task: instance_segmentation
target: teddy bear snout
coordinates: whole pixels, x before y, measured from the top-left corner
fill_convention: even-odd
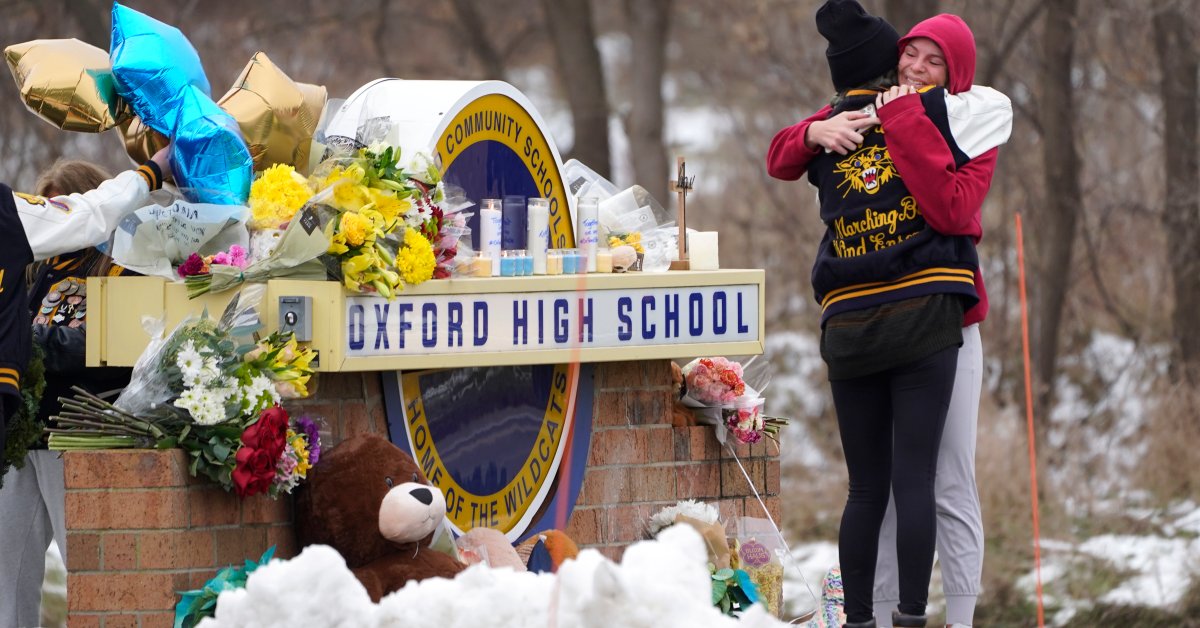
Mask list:
[[[428,505],[432,504],[433,498],[431,491],[427,488],[422,487],[411,490],[410,493],[414,498],[423,504]]]
[[[390,541],[402,544],[420,540],[433,531],[445,517],[446,503],[441,491],[425,485],[413,483],[404,483],[393,487],[383,498],[379,512],[379,528],[382,535]]]

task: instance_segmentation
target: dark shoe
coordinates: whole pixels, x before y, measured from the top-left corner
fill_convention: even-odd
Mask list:
[[[844,623],[841,628],[876,628],[877,624],[874,618],[873,618],[864,622],[850,623]]]
[[[898,628],[925,627],[927,623],[926,615],[912,615],[901,613],[897,611],[893,611],[893,627]]]

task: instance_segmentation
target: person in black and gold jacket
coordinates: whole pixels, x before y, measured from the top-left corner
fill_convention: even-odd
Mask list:
[[[770,176],[793,181],[806,174],[817,190],[825,232],[812,271],[813,292],[822,310],[821,352],[828,370],[851,483],[838,539],[849,627],[876,626],[872,605],[880,527],[893,492],[897,510],[893,569],[898,561],[899,605],[894,626],[923,626],[935,543],[934,487],[942,436],[957,377],[959,349],[967,335],[961,328],[982,320],[987,308],[974,244],[978,241],[980,208],[991,182],[998,146],[1006,141],[1011,124],[1011,106],[1001,93],[971,84],[975,47],[964,24],[962,45],[948,49],[943,38],[935,61],[943,71],[952,56],[948,77],[911,76],[912,63],[900,61],[901,37],[885,20],[868,14],[855,0],[827,0],[817,12],[817,28],[829,43],[826,55],[838,97],[814,116],[780,131],[772,141],[767,161]],[[972,419],[969,452],[974,452]]]
[[[39,180],[37,196],[14,192],[0,183],[0,237],[6,238],[0,249],[0,397],[4,400],[0,420],[0,451],[3,451],[8,420],[21,405],[20,379],[35,340],[44,348],[48,383],[39,414],[41,419],[58,411],[57,397],[78,382],[98,393],[122,376],[99,368],[83,373],[84,328],[86,309],[86,275],[115,268],[93,246],[105,240],[124,215],[149,203],[149,193],[158,188],[170,171],[165,148],[144,165],[107,180],[103,172],[84,162],[58,163]],[[0,626],[38,625],[41,581],[50,532],[56,530],[64,555],[62,462],[48,452],[30,452],[24,469],[7,472],[0,493]],[[26,267],[33,261],[49,260],[39,270],[32,294],[26,291]]]

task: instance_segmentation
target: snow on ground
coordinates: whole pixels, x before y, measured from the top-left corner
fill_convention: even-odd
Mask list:
[[[200,627],[313,625],[364,628],[405,625],[451,628],[557,626],[585,628],[694,627],[784,627],[757,604],[739,620],[726,617],[713,606],[704,545],[699,535],[688,526],[675,526],[662,532],[656,540],[637,543],[627,548],[621,564],[615,564],[593,550],[583,550],[578,559],[564,563],[557,574],[535,574],[475,565],[452,580],[437,578],[411,583],[374,605],[337,552],[326,546],[312,546],[290,561],[275,560],[252,574],[245,589],[221,593],[214,618],[203,621]]]
[[[1076,544],[1051,539],[1042,541],[1042,581],[1046,606],[1061,609],[1051,617],[1051,625],[1063,625],[1076,613],[1096,603],[1169,608],[1178,603],[1200,573],[1200,508],[1194,502],[1182,502],[1165,512],[1151,517],[1150,522],[1163,531],[1163,535],[1133,535],[1103,534],[1090,537]],[[1065,594],[1067,579],[1088,579],[1098,560],[1117,576],[1115,584],[1092,599],[1072,599]],[[1032,570],[1016,583],[1032,600],[1035,594],[1036,575]]]
[[[1123,494],[1131,490],[1128,479],[1143,457],[1145,450],[1142,440],[1149,410],[1145,401],[1151,397],[1154,382],[1164,376],[1168,361],[1168,348],[1158,345],[1139,345],[1130,339],[1103,332],[1095,332],[1088,346],[1078,354],[1063,357],[1060,377],[1056,385],[1057,402],[1050,416],[1049,445],[1054,448],[1064,448],[1072,456],[1056,470],[1050,470],[1049,479],[1055,482],[1088,482],[1087,490],[1073,492],[1088,497],[1104,497]],[[1080,479],[1078,471],[1085,468],[1091,471]],[[1078,511],[1078,504],[1070,503],[1072,509]]]

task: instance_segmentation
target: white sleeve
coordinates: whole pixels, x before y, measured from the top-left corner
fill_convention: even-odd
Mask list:
[[[13,198],[35,261],[91,247],[105,241],[123,216],[149,203],[149,185],[144,175],[132,170],[121,173],[87,193],[66,195],[49,198],[14,193]]]
[[[970,90],[951,95],[947,92],[945,97],[948,120],[951,134],[959,148],[971,159],[1007,142],[1011,134],[1013,114],[1010,99],[1002,93],[990,87],[973,85]]]

